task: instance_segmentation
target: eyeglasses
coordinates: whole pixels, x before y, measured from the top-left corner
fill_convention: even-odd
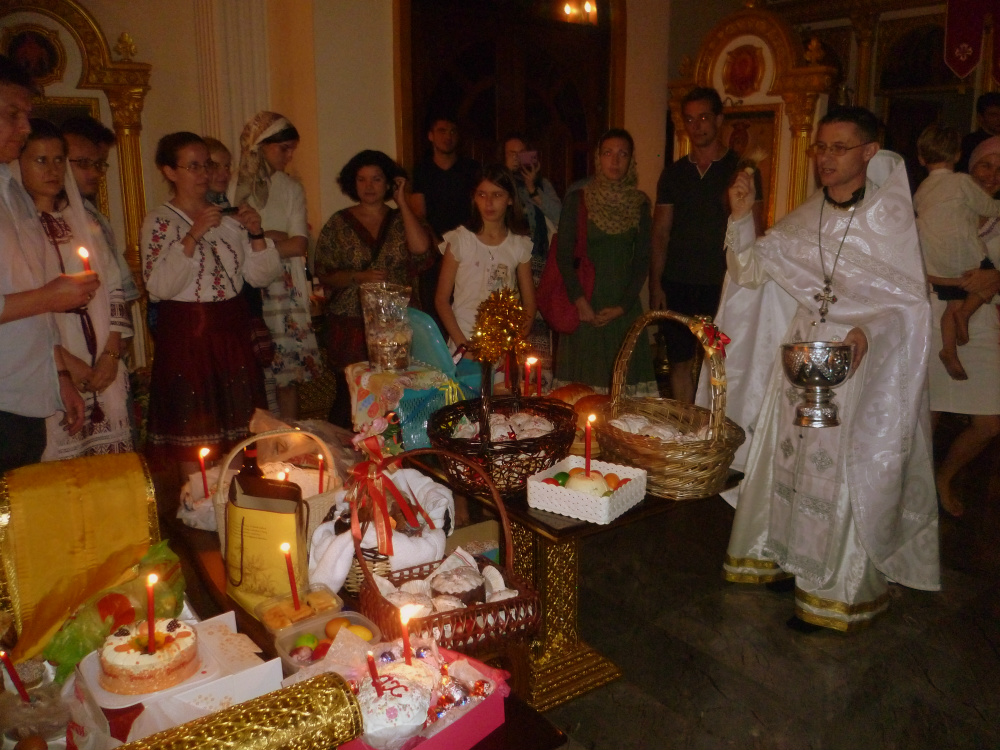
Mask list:
[[[84,170],[90,170],[92,169],[102,174],[106,173],[109,167],[108,163],[104,161],[95,161],[88,158],[81,158],[79,159],[68,159],[69,162]]]
[[[866,142],[849,147],[842,144],[834,144],[828,145],[824,143],[815,143],[808,147],[806,152],[810,157],[823,156],[828,152],[835,157],[839,157],[844,155],[849,151],[868,145],[874,142]]]
[[[683,122],[689,125],[696,122],[702,124],[704,124],[715,120],[716,115],[709,113],[703,113],[697,116],[683,116]]]
[[[231,172],[231,165],[217,162],[211,160],[206,163],[206,168],[210,171],[222,171]]]
[[[207,171],[210,165],[197,162],[192,163],[187,165],[178,165],[177,169],[183,169],[194,174],[199,174]]]
[[[44,169],[50,165],[60,169],[64,167],[67,159],[63,156],[48,157],[46,156],[39,156],[32,159],[35,164]]]

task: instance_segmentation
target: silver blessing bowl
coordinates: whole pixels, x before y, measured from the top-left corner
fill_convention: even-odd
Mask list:
[[[795,425],[807,427],[827,427],[840,425],[837,405],[833,401],[832,389],[842,384],[848,377],[855,346],[841,342],[829,342],[817,341],[782,344],[782,364],[786,376],[793,386],[802,390],[802,401],[796,409]]]

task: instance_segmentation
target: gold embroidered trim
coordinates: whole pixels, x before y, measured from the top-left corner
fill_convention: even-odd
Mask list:
[[[757,575],[745,573],[733,573],[727,570],[723,570],[723,576],[726,581],[739,583],[762,584],[766,584],[793,577],[791,574],[767,575]]]
[[[874,600],[851,605],[834,600],[821,598],[806,592],[796,586],[795,594],[797,600],[817,609],[821,609],[848,616],[873,612],[885,606],[889,600],[889,595],[888,591]]]
[[[13,600],[14,593],[9,585],[9,581],[15,580],[16,572],[14,568],[13,554],[9,547],[8,530],[10,519],[10,503],[9,490],[5,475],[0,475],[0,557],[2,561],[0,568],[0,610],[13,615],[16,611]]]
[[[778,570],[779,566],[774,561],[751,558],[734,558],[727,554],[724,559],[724,565],[736,568],[751,568],[767,570]]]
[[[155,489],[152,477],[149,468],[145,459],[141,454],[136,454],[143,473],[145,484],[148,515],[147,520],[150,543],[153,544],[161,540],[159,524],[158,511],[155,495]],[[136,573],[138,570],[138,566],[136,566]]]
[[[797,618],[809,623],[823,627],[845,632],[852,632],[864,629],[870,626],[878,615],[874,615],[868,618],[849,621],[836,618],[817,615],[796,607],[795,614]]]

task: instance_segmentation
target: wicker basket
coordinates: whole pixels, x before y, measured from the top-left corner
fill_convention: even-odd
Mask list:
[[[508,645],[513,640],[527,640],[537,632],[541,622],[541,606],[537,592],[514,573],[512,561],[513,547],[510,522],[497,489],[482,466],[460,455],[432,448],[409,451],[383,459],[379,466],[380,470],[393,463],[424,455],[438,455],[443,460],[463,464],[479,476],[483,486],[489,488],[489,495],[500,520],[503,536],[503,561],[500,567],[508,587],[516,589],[518,596],[497,602],[481,604],[411,620],[408,627],[411,634],[436,639],[441,646],[465,653],[493,652]],[[360,546],[360,540],[354,538],[355,554],[364,576],[360,597],[361,612],[378,625],[385,639],[401,637],[400,610],[383,597],[375,583],[367,558]],[[440,561],[392,572],[386,576],[397,587],[406,581],[425,578],[436,569]]]
[[[687,326],[705,347],[709,344],[701,325],[710,323],[710,318],[685,316],[671,311],[649,311],[635,321],[627,334],[615,361],[610,402],[602,411],[603,418],[593,427],[602,451],[602,460],[644,468],[648,473],[647,490],[650,494],[676,500],[708,497],[723,489],[735,451],[745,440],[744,429],[725,416],[726,382],[724,359],[719,350],[711,349],[710,363],[712,410],[669,399],[624,397],[622,393],[627,366],[641,331],[652,322],[670,319]],[[610,425],[608,421],[624,413],[644,415],[653,423],[676,426],[690,433],[709,425],[709,439],[690,442],[673,442],[626,432]]]
[[[544,398],[522,398],[515,396],[489,399],[486,405],[487,412],[509,415],[519,412],[527,412],[547,419],[554,424],[553,430],[541,437],[490,442],[488,427],[484,433],[481,425],[480,437],[475,439],[453,438],[454,428],[463,416],[484,423],[482,399],[470,399],[439,409],[429,418],[427,430],[432,446],[459,455],[484,467],[501,495],[507,497],[524,491],[529,476],[544,470],[567,455],[575,437],[577,416],[572,407],[561,401]],[[475,495],[487,494],[490,489],[479,472],[473,470],[468,461],[457,461],[444,457],[442,463],[456,490]]]

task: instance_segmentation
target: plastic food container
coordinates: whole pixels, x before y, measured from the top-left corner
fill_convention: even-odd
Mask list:
[[[339,618],[347,619],[349,625],[360,625],[369,630],[372,635],[368,642],[374,644],[380,642],[382,637],[380,629],[369,619],[358,612],[350,611],[340,611],[336,612],[325,612],[320,616],[315,616],[306,621],[298,623],[284,630],[275,637],[275,646],[284,666],[286,674],[291,674],[312,663],[299,661],[290,655],[297,639],[304,634],[313,634],[318,641],[329,640],[325,632],[326,625],[329,621]]]
[[[643,500],[645,495],[647,474],[645,470],[627,466],[592,460],[590,467],[604,474],[615,473],[620,479],[629,481],[620,485],[613,493],[605,497],[601,497],[545,483],[544,479],[553,477],[560,472],[567,472],[574,468],[583,468],[586,462],[584,457],[572,455],[547,469],[529,477],[527,499],[529,507],[544,510],[598,524],[607,524]]]
[[[271,634],[278,635],[294,626],[312,622],[319,618],[324,618],[323,623],[331,615],[340,611],[343,607],[343,600],[324,584],[311,584],[308,589],[299,592],[300,610],[295,610],[291,593],[271,598],[262,602],[255,607],[254,614]]]

